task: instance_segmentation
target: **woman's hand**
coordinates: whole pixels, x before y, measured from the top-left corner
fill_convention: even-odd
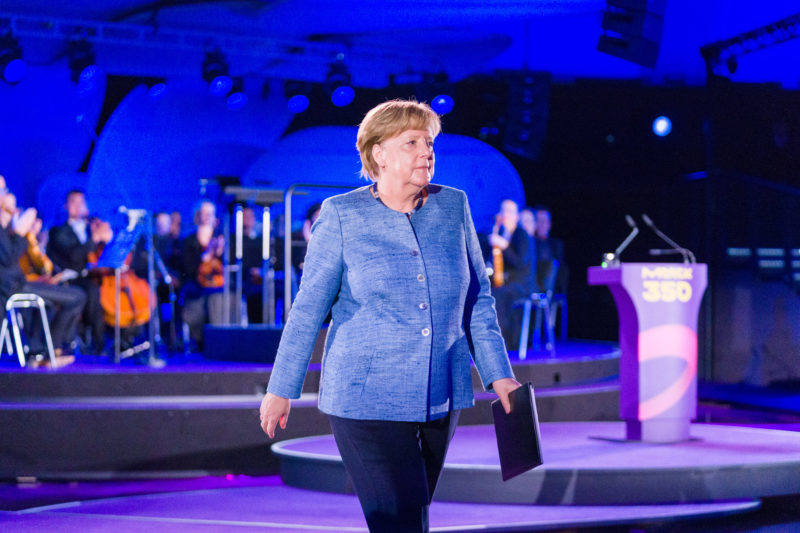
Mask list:
[[[291,403],[289,399],[278,396],[268,392],[262,401],[260,409],[260,416],[261,426],[263,430],[270,438],[274,438],[276,426],[280,424],[281,429],[285,429],[290,411]]]
[[[491,385],[493,390],[497,394],[507,415],[511,412],[511,406],[509,398],[509,394],[521,386],[522,385],[513,378],[503,378],[493,382]]]

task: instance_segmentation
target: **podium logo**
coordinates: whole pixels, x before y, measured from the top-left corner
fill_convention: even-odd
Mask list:
[[[642,267],[642,278],[645,279],[672,280],[689,280],[693,279],[692,272],[692,268],[680,267],[672,267],[661,266],[654,268]]]
[[[667,280],[663,281],[651,280],[644,280],[643,287],[642,298],[647,302],[675,302],[686,303],[692,298],[692,288],[689,282],[685,281],[675,281]]]

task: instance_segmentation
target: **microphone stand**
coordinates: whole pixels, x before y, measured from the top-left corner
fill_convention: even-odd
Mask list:
[[[689,250],[679,245],[660,230],[656,226],[650,217],[646,214],[642,214],[642,219],[648,227],[652,229],[657,235],[675,250],[673,253],[678,253],[682,255],[684,264],[696,264],[696,259],[693,253]],[[650,250],[651,255],[667,255],[660,252],[652,253],[656,250]]]
[[[625,215],[625,219],[627,223],[632,229],[631,231],[622,243],[616,248],[614,252],[606,253],[603,256],[602,264],[604,267],[611,266],[618,266],[620,263],[619,256],[639,233],[639,229],[634,220],[630,215]]]

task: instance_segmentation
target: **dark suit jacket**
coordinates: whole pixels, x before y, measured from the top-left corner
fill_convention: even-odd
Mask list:
[[[70,269],[79,273],[86,267],[88,254],[96,249],[97,245],[88,237],[86,244],[81,244],[77,236],[69,224],[65,223],[61,225],[55,226],[49,231],[49,239],[46,251],[47,255],[51,259],[58,270]]]
[[[503,251],[503,259],[506,275],[506,284],[518,284],[522,287],[526,293],[533,292],[536,288],[537,284],[536,277],[536,244],[528,235],[521,226],[518,226],[513,233],[509,242],[509,246]]]
[[[547,239],[534,239],[537,250],[537,259],[540,266],[540,276],[539,283],[543,285],[544,281],[543,277],[547,274],[547,268],[541,268],[541,266],[545,266],[551,263],[553,259],[559,261],[559,270],[556,277],[556,282],[555,291],[561,293],[566,292],[568,271],[567,266],[564,260],[564,248],[563,241],[556,238],[550,237]]]
[[[19,291],[25,284],[25,277],[20,267],[19,260],[26,251],[28,246],[27,240],[9,229],[0,228],[0,303],[4,305],[9,296]]]

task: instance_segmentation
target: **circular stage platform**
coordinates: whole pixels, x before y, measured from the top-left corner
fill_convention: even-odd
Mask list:
[[[323,494],[285,486],[264,486],[162,493],[59,504],[28,509],[17,512],[0,512],[0,528],[6,533],[42,531],[113,531],[120,533],[163,531],[186,533],[231,531],[310,532],[366,532],[367,528],[357,499],[353,496],[338,494]],[[500,505],[434,502],[430,511],[432,531],[448,532],[467,531],[501,532],[526,531],[571,527],[637,524],[723,516],[758,509],[759,501],[749,501],[680,505],[584,507]]]
[[[800,493],[800,433],[766,429],[698,424],[691,427],[692,440],[675,444],[656,444],[626,441],[623,422],[565,422],[541,424],[544,465],[506,482],[502,482],[493,426],[461,426],[456,432],[435,497],[438,501],[494,503],[523,503],[545,505],[629,505],[716,501],[796,494]],[[331,435],[278,442],[271,448],[280,457],[282,480],[289,486],[333,492],[348,492],[347,477]]]

